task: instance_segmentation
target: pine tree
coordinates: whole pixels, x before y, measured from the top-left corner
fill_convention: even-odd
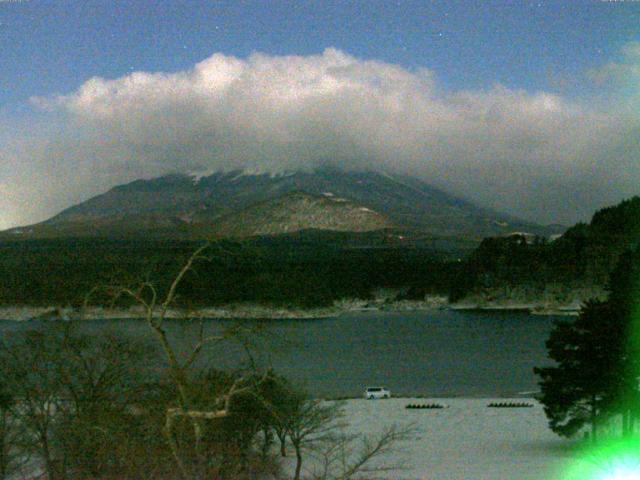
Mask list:
[[[555,361],[556,366],[533,369],[540,376],[541,398],[552,431],[564,436],[571,436],[590,424],[592,440],[596,440],[598,422],[616,414],[621,414],[623,418],[623,431],[625,435],[632,432],[638,396],[638,378],[640,374],[640,329],[640,319],[635,315],[640,267],[640,253],[622,255],[615,271],[611,274],[609,287],[610,293],[608,301],[590,300],[584,304],[578,317],[573,321],[562,321],[556,323],[546,344],[551,359]]]

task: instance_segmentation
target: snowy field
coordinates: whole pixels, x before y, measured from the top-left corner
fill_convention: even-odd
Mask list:
[[[349,422],[349,430],[366,434],[374,434],[395,423],[400,426],[414,424],[416,431],[412,439],[399,442],[394,454],[380,460],[385,463],[402,463],[406,469],[377,476],[380,478],[422,480],[551,480],[562,479],[561,473],[569,462],[575,461],[575,442],[560,438],[549,430],[542,406],[532,399],[426,399],[394,398],[387,400],[350,400],[345,403],[345,420]],[[487,408],[490,402],[531,402],[533,408]],[[443,409],[405,409],[406,404],[438,403],[450,406]]]

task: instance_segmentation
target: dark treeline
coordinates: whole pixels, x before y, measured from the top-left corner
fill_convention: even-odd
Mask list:
[[[448,293],[460,264],[438,257],[431,249],[416,247],[353,247],[317,241],[266,238],[242,242],[223,241],[212,244],[207,253],[209,261],[198,262],[181,286],[178,303],[191,306],[216,305],[235,302],[255,302],[265,304],[309,307],[328,305],[340,298],[370,298],[377,287],[402,289],[404,298],[420,299],[427,293]],[[80,305],[89,291],[96,286],[112,284],[124,285],[150,281],[161,291],[165,290],[186,260],[202,242],[167,240],[142,241],[138,240],[84,239],[13,241],[0,242],[0,305]]]
[[[240,302],[300,307],[326,306],[341,298],[371,298],[377,288],[395,288],[401,291],[401,298],[420,299],[426,294],[448,294],[453,302],[469,294],[497,288],[526,287],[535,295],[550,284],[561,285],[568,289],[575,287],[603,287],[621,252],[636,247],[640,239],[640,197],[635,197],[616,206],[598,210],[589,224],[579,223],[553,242],[541,237],[532,241],[522,236],[487,238],[461,263],[457,259],[458,254],[440,252],[425,244],[393,245],[369,244],[338,233],[328,236],[308,235],[265,237],[239,242],[227,241],[214,242],[208,252],[211,261],[199,262],[183,282],[178,303],[187,306],[211,306]],[[0,305],[80,305],[91,288],[109,284],[126,285],[149,281],[161,291],[166,288],[189,256],[202,242],[170,239],[154,240],[81,238],[41,240],[0,241]]]
[[[551,242],[543,238],[536,238],[532,241],[517,235],[506,237],[485,239],[464,264],[459,279],[451,293],[452,300],[461,298],[470,293],[494,288],[524,286],[529,287],[532,291],[541,290],[550,283],[562,284],[568,287],[595,286],[603,287],[621,254],[625,251],[636,247],[640,240],[640,197],[634,197],[615,206],[597,211],[589,224],[579,223],[572,227],[561,237]]]

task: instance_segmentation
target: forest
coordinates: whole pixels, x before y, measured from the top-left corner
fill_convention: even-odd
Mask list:
[[[182,306],[214,306],[237,302],[250,302],[278,306],[310,307],[331,305],[333,301],[344,298],[370,298],[376,288],[397,288],[403,290],[405,298],[422,298],[427,293],[445,294],[450,288],[459,262],[444,259],[428,249],[390,247],[386,248],[346,247],[311,241],[292,241],[287,238],[239,242],[221,241],[212,243],[208,249],[207,260],[199,262],[184,280],[178,304]],[[94,287],[108,285],[134,285],[144,281],[153,283],[161,291],[166,290],[171,280],[189,256],[202,242],[160,240],[156,241],[86,239],[42,240],[0,243],[0,305],[78,306]]]
[[[538,237],[532,241],[520,235],[485,238],[474,251],[438,249],[427,243],[393,244],[367,243],[368,239],[354,240],[346,234],[306,234],[258,237],[240,241],[221,240],[210,242],[206,260],[198,263],[184,280],[177,304],[184,307],[216,306],[233,303],[247,303],[302,308],[328,306],[337,300],[348,298],[371,299],[380,288],[397,289],[399,299],[421,300],[428,294],[448,295],[451,302],[491,288],[525,287],[535,295],[552,283],[569,289],[577,287],[605,287],[611,272],[621,254],[636,247],[640,238],[640,197],[634,197],[615,206],[605,208],[595,213],[590,223],[577,223],[556,240]],[[74,239],[4,240],[0,244],[0,305],[77,306],[83,303],[87,294],[96,287],[111,285],[137,285],[143,282],[153,283],[161,292],[166,290],[180,267],[204,241],[80,238]]]
[[[487,289],[511,287],[526,287],[534,294],[541,292],[549,284],[561,285],[567,288],[586,287],[605,287],[621,254],[637,247],[640,241],[640,197],[633,197],[617,205],[599,210],[593,216],[590,223],[579,223],[571,227],[560,237],[552,241],[538,237],[530,241],[519,235],[484,239],[479,246],[466,260],[458,273],[458,280],[450,292],[450,299],[454,301]]]

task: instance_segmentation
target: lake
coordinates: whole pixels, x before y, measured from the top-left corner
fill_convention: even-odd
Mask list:
[[[544,345],[556,317],[532,315],[520,312],[466,312],[446,310],[417,312],[355,312],[328,319],[244,321],[243,325],[259,327],[259,331],[245,336],[252,345],[242,346],[237,340],[209,346],[202,353],[200,366],[234,368],[241,362],[247,363],[246,351],[250,352],[254,361],[261,365],[272,365],[276,371],[298,383],[302,383],[312,395],[328,397],[361,395],[366,386],[384,385],[397,395],[457,396],[478,397],[511,396],[538,390],[537,380],[531,368],[549,364]],[[151,341],[155,340],[142,319],[83,321],[82,329],[95,335],[106,329],[117,330],[120,334],[135,338],[147,335]],[[183,352],[197,340],[198,323],[172,320],[167,322],[167,328],[176,347]],[[0,331],[4,334],[28,328],[33,322],[0,321]],[[231,321],[205,320],[205,334],[212,334],[234,325]]]

